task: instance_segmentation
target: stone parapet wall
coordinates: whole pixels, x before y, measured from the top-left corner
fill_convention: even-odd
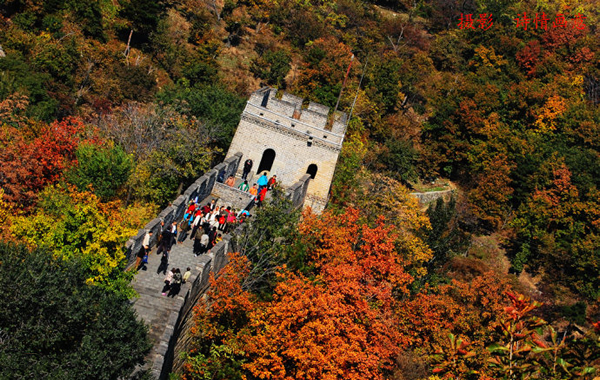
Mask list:
[[[297,208],[301,207],[304,203],[311,178],[310,175],[306,174],[300,178],[300,180],[285,190],[287,197],[291,200],[294,207]]]
[[[250,204],[253,197],[249,192],[245,192],[238,189],[221,183],[217,183],[213,189],[212,194],[216,197],[227,200],[227,204],[232,206],[235,210],[242,210],[246,208]]]
[[[321,104],[316,103],[311,101],[307,109],[310,111],[311,111],[324,115],[328,115],[329,113],[329,107]]]
[[[286,92],[284,92],[282,96],[281,100],[289,103],[294,105],[296,109],[300,109],[302,106],[303,102],[303,98],[296,96]]]
[[[320,214],[325,208],[328,202],[328,199],[308,194],[307,194],[303,203],[304,207],[310,207],[313,212],[317,214]]]
[[[170,338],[166,345],[166,350],[161,374],[159,379],[164,380],[169,379],[169,373],[181,373],[185,361],[180,354],[188,352],[193,336],[191,329],[195,324],[193,316],[193,308],[206,293],[210,286],[209,281],[211,275],[216,277],[221,270],[227,263],[227,254],[232,252],[231,243],[231,235],[225,235],[222,241],[213,247],[212,252],[213,258],[204,265],[202,272],[196,278],[190,289],[185,296],[183,304],[177,314],[177,318]]]
[[[425,205],[437,200],[439,198],[443,198],[447,202],[454,193],[457,190],[451,189],[448,190],[440,191],[425,192],[415,193],[409,193],[418,199],[420,203]]]
[[[266,108],[271,111],[275,113],[283,115],[288,118],[292,118],[296,109],[296,107],[294,104],[274,98],[269,100]]]
[[[323,114],[310,110],[303,110],[300,116],[300,121],[310,124],[318,128],[325,130],[328,118],[327,114]]]
[[[343,133],[338,133],[333,131],[329,131],[325,129],[327,118],[316,112],[305,110],[300,114],[300,119],[293,119],[292,115],[288,115],[248,103],[242,115],[252,116],[261,121],[271,123],[283,129],[287,129],[288,131],[300,134],[306,138],[310,136],[321,140],[328,143],[340,145],[343,139]]]

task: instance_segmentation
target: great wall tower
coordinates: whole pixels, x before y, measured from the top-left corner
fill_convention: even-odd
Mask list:
[[[320,213],[327,204],[330,187],[346,130],[347,114],[339,112],[329,117],[329,107],[309,101],[307,108],[303,107],[303,99],[285,92],[278,98],[276,89],[265,87],[253,92],[241,116],[241,120],[227,154],[226,159],[239,152],[243,153],[242,162],[249,158],[253,161],[251,175],[254,181],[265,171],[270,176],[277,175],[278,182],[284,187],[289,187],[306,174],[312,176],[303,205],[312,207],[314,212]],[[237,171],[241,174],[242,164]]]

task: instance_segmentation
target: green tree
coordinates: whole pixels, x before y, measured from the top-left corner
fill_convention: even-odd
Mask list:
[[[126,297],[99,287],[86,285],[86,270],[82,261],[54,258],[50,252],[37,249],[30,252],[23,246],[0,243],[0,286],[7,291],[0,302],[0,332],[3,340],[0,346],[0,378],[20,379],[33,378],[60,379],[116,379],[129,375],[137,365],[141,364],[151,346],[147,337],[147,328],[138,320]]]
[[[50,121],[55,118],[58,108],[59,102],[50,96],[47,90],[47,85],[51,80],[51,76],[45,72],[34,69],[26,60],[20,52],[16,52],[0,59],[0,99],[5,99],[13,93],[18,92],[28,97],[29,103],[26,111],[26,115],[41,120]]]
[[[247,100],[239,96],[218,85],[198,85],[190,87],[181,84],[176,86],[172,86],[159,93],[157,97],[160,101],[174,106],[177,111],[195,117],[209,129],[210,136],[216,140],[217,146],[225,151],[227,150],[232,139],[236,128],[240,120],[240,116]]]
[[[431,229],[428,234],[426,242],[429,247],[433,250],[434,254],[433,258],[428,264],[430,271],[435,267],[439,267],[445,264],[453,256],[465,252],[468,246],[470,236],[469,229],[472,228],[469,224],[464,215],[460,215],[457,209],[457,197],[453,195],[446,203],[443,198],[438,198],[435,204],[430,205],[426,212],[431,224]],[[461,208],[465,208],[463,204]]]
[[[260,78],[265,79],[267,84],[276,86],[277,87],[281,87],[285,85],[285,77],[290,69],[291,57],[285,50],[270,51],[272,50],[266,52],[255,60],[251,68],[251,71]]]
[[[81,192],[91,186],[95,194],[104,200],[109,199],[114,197],[119,189],[126,183],[133,168],[133,162],[131,156],[127,155],[120,146],[116,145],[111,147],[102,147],[91,144],[82,144],[78,148],[75,154],[78,162],[77,166],[67,173],[67,179],[78,187]]]
[[[392,138],[386,142],[385,148],[380,155],[380,161],[386,165],[387,169],[391,172],[392,176],[400,180],[405,184],[410,181],[413,181],[417,179],[416,165],[418,158],[418,153],[409,141],[399,140]]]
[[[243,286],[245,290],[249,290],[256,293],[271,294],[273,288],[276,284],[276,269],[282,265],[301,270],[305,269],[306,259],[306,253],[298,232],[298,225],[300,217],[300,211],[293,208],[291,203],[279,189],[275,188],[272,192],[268,201],[264,202],[262,206],[256,210],[256,214],[252,217],[250,222],[244,224],[241,232],[234,237],[234,249],[248,258],[252,268],[244,281]]]
[[[149,1],[143,0],[132,0],[130,1],[121,1],[122,6],[120,14],[121,16],[130,21],[134,34],[132,40],[141,44],[148,42],[152,33],[156,29],[164,8],[161,1],[153,0]]]

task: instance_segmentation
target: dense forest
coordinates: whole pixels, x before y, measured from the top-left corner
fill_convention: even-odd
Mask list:
[[[185,379],[544,379],[595,378],[600,361],[600,0],[463,0],[322,0],[4,0],[0,5],[0,279],[10,296],[0,302],[0,377],[113,379],[129,375],[149,350],[145,327],[137,321],[126,299],[136,296],[129,285],[134,273],[125,271],[123,244],[198,177],[225,155],[249,93],[266,84],[332,107],[341,93],[340,109],[352,113],[326,211],[321,215],[291,210],[287,200],[275,196],[240,237],[240,247],[195,312],[195,338],[183,372],[172,376]],[[457,189],[452,199],[420,206],[409,192],[433,190],[446,183]]]

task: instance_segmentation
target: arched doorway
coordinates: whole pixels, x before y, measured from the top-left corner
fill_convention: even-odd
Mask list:
[[[314,179],[317,173],[318,169],[318,168],[316,164],[310,164],[307,169],[306,174],[309,174],[311,177],[311,179]]]
[[[274,162],[275,156],[276,155],[274,150],[272,149],[266,149],[263,153],[260,163],[257,170],[257,175],[261,175],[262,172],[267,171],[271,171]]]

